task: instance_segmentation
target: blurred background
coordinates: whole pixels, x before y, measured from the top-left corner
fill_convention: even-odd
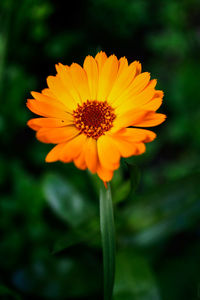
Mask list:
[[[200,162],[199,158],[200,142],[200,0],[87,0],[66,2],[49,0],[0,0],[0,134],[1,138],[0,175],[1,194],[0,205],[0,299],[42,299],[79,300],[102,299],[102,259],[99,223],[98,192],[99,182],[96,176],[76,169],[73,164],[46,164],[44,158],[52,146],[38,142],[26,123],[33,115],[26,107],[25,103],[32,90],[39,91],[46,87],[46,76],[55,74],[55,64],[59,62],[69,65],[73,62],[83,63],[84,57],[89,54],[94,55],[100,50],[104,50],[109,55],[126,56],[129,61],[140,60],[144,71],[150,71],[153,78],[158,78],[158,88],[165,91],[164,104],[159,111],[167,114],[168,118],[166,122],[155,128],[158,138],[147,146],[146,154],[123,161],[120,170],[116,171],[112,183],[117,239],[117,267],[114,300],[180,300],[200,299],[200,188]]]

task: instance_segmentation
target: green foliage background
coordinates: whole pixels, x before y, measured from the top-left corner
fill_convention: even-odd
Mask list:
[[[125,56],[130,60],[141,60],[144,71],[150,71],[153,78],[158,78],[158,87],[165,92],[164,103],[160,111],[166,113],[168,117],[167,122],[154,129],[159,136],[154,142],[148,145],[146,153],[139,157],[134,157],[127,162],[123,161],[120,169],[115,174],[112,185],[117,237],[117,267],[114,300],[187,300],[200,298],[200,188],[200,163],[199,159],[200,141],[200,24],[199,20],[200,4],[199,0],[154,0],[85,0],[80,1],[26,0],[0,0],[0,131],[1,141],[0,174],[1,195],[0,208],[0,299],[82,299],[102,299],[102,258],[99,226],[98,179],[90,174],[76,169],[72,164],[65,165],[60,163],[46,164],[43,159],[52,146],[40,143],[35,139],[34,134],[26,125],[27,120],[33,116],[27,109],[25,104],[31,90],[41,91],[46,85],[46,76],[55,74],[54,64],[60,62],[67,64],[74,62],[82,63],[87,54],[95,55],[101,49],[110,54],[115,53],[118,57]],[[140,182],[136,189],[139,175]]]

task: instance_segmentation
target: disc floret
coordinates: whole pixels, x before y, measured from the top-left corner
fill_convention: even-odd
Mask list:
[[[95,139],[97,139],[107,131],[111,129],[113,126],[113,122],[115,118],[114,109],[105,101],[88,100],[82,104],[81,106],[79,103],[77,109],[73,111],[73,114],[75,125],[80,131],[80,132],[85,134],[89,137],[91,137]]]

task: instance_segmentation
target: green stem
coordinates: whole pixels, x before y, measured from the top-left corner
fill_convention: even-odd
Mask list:
[[[114,282],[115,270],[115,232],[113,212],[113,206],[110,185],[108,182],[108,188],[106,189],[102,181],[101,183],[100,196],[100,224],[102,241],[103,253],[104,276],[104,300],[111,300],[112,298]]]

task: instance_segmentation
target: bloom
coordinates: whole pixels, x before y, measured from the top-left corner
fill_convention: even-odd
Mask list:
[[[123,57],[118,60],[115,55],[108,56],[103,52],[99,52],[95,57],[87,56],[84,61],[83,68],[74,62],[70,67],[59,63],[56,67],[57,72],[56,76],[49,76],[47,79],[48,88],[44,89],[41,93],[32,92],[33,99],[28,99],[27,105],[30,110],[41,117],[32,119],[28,121],[28,126],[35,130],[37,139],[42,142],[57,144],[46,156],[46,162],[53,162],[59,160],[66,163],[73,161],[77,168],[85,170],[87,168],[93,173],[97,173],[100,178],[105,182],[110,181],[113,175],[113,171],[119,167],[120,161],[120,157],[128,157],[141,154],[145,151],[145,143],[150,142],[157,136],[154,132],[137,127],[150,127],[155,126],[161,123],[165,120],[166,116],[155,111],[162,105],[163,92],[155,89],[157,81],[154,79],[150,81],[150,74],[146,72],[141,73],[141,65],[137,60],[128,65],[127,59]]]

